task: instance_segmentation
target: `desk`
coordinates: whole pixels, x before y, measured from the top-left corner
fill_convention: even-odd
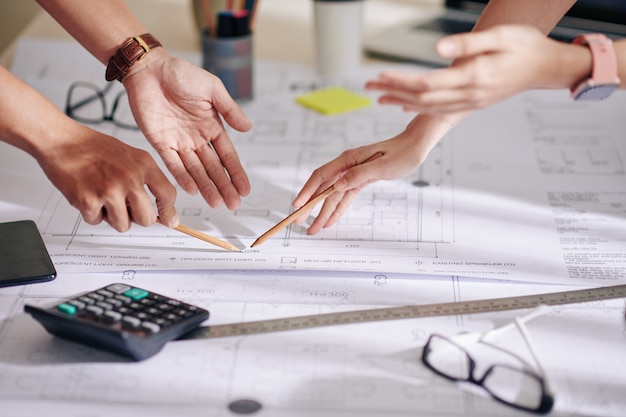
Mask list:
[[[262,0],[259,7],[255,25],[255,56],[260,59],[269,59],[286,60],[309,64],[313,64],[314,56],[312,13],[312,6],[309,0]],[[189,0],[130,0],[126,2],[150,32],[159,33],[159,38],[168,49],[180,51],[196,52],[200,50],[199,38],[194,21],[192,7]],[[386,27],[432,13],[442,4],[442,0],[368,0],[364,15],[364,36],[369,36]],[[24,30],[20,36],[43,37],[61,39],[72,39],[49,15],[42,10]],[[0,54],[0,64],[9,68],[15,49],[14,44]],[[165,20],[168,24],[162,25]]]
[[[482,331],[511,320],[515,312],[361,324],[232,338],[169,343],[160,354],[142,363],[129,363],[106,353],[48,336],[36,322],[21,312],[24,302],[46,304],[68,295],[68,290],[87,291],[118,280],[190,301],[210,310],[212,324],[414,303],[423,304],[558,291],[575,286],[459,278],[455,276],[425,276],[390,274],[290,271],[217,271],[211,269],[176,271],[130,269],[103,273],[86,269],[79,273],[66,273],[49,283],[0,290],[0,394],[2,412],[12,416],[157,416],[233,416],[227,405],[241,398],[259,401],[264,407],[254,416],[301,417],[328,415],[341,417],[434,415],[439,416],[526,416],[437,377],[422,366],[418,358],[425,340],[433,331],[451,335],[464,331]],[[529,329],[556,396],[555,416],[580,415],[623,416],[626,409],[626,360],[623,300],[613,300],[588,306],[574,305],[555,308],[551,314],[529,324]],[[265,0],[260,10],[255,50],[261,60],[290,60],[310,66],[313,62],[310,14],[307,0]],[[149,29],[173,50],[197,52],[197,41],[187,3],[170,1],[150,2],[151,15],[143,15],[148,0],[128,2]],[[397,19],[409,19],[423,11],[410,2],[370,1],[366,15],[366,32],[371,33]],[[24,31],[24,36],[68,37],[43,13]],[[501,341],[509,348],[528,358],[518,335],[513,334]],[[463,131],[477,141],[485,133],[481,123],[470,123]],[[499,107],[517,114],[529,108],[514,100]],[[478,162],[469,167],[476,177],[490,168]],[[551,121],[538,111],[532,114],[541,123]],[[12,50],[2,55],[3,62],[11,62]],[[433,3],[423,1],[425,13]],[[170,19],[178,13],[186,19]],[[452,155],[441,150],[442,158]]]

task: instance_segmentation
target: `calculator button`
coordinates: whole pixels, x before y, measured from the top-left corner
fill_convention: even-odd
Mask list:
[[[98,316],[102,315],[104,311],[101,307],[95,306],[88,306],[85,310],[92,314],[96,316]]]
[[[77,309],[76,306],[72,305],[68,303],[62,303],[57,305],[57,309],[62,312],[72,315],[76,313]]]
[[[102,289],[98,290],[96,292],[106,298],[109,298],[113,296],[114,295],[112,292]]]
[[[77,298],[77,300],[78,300],[85,303],[86,304],[90,305],[95,303],[95,300],[86,296],[82,296]]]
[[[87,294],[87,297],[91,298],[97,301],[101,301],[104,300],[104,297],[101,295],[94,292]]]
[[[130,298],[135,301],[139,301],[139,300],[143,299],[149,295],[147,291],[136,288],[132,288],[122,294]]]
[[[171,305],[163,303],[162,303],[158,305],[157,308],[162,311],[167,311],[171,309],[172,307]]]
[[[132,288],[128,286],[123,284],[113,284],[106,287],[107,290],[112,292],[116,294],[121,294],[131,289]]]
[[[126,314],[130,313],[131,310],[129,308],[125,307],[121,307],[115,310],[122,314]]]
[[[164,316],[165,318],[166,319],[173,322],[179,320],[179,316],[178,316],[174,314],[170,313]]]
[[[138,328],[141,322],[138,318],[130,316],[124,316],[122,319],[123,326],[127,328]]]
[[[117,295],[113,298],[120,301],[125,304],[127,304],[131,302],[132,301],[130,298],[123,295]]]
[[[123,315],[118,312],[112,311],[106,311],[103,315],[103,316],[109,324],[110,323],[115,323],[120,321]]]
[[[87,306],[86,305],[84,302],[76,300],[70,300],[66,303],[69,304],[70,304],[74,306],[78,309],[83,309]]]
[[[157,294],[152,293],[150,294],[149,294],[148,298],[156,302],[157,301],[161,301],[165,299],[165,298]]]
[[[147,330],[152,333],[157,333],[160,331],[160,327],[157,324],[150,322],[145,321],[141,323],[141,327],[146,330]]]
[[[111,304],[114,308],[118,308],[122,306],[123,304],[120,300],[113,298],[108,298],[106,301],[106,303]]]
[[[96,306],[100,307],[104,310],[110,310],[114,307],[110,304],[105,302],[98,302],[97,301]]]

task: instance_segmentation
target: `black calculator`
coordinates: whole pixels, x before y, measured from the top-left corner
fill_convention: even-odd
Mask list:
[[[25,305],[25,311],[30,314],[44,326],[49,333],[61,337],[113,352],[137,361],[143,360],[154,355],[162,349],[166,342],[176,339],[194,329],[209,317],[209,311],[193,305],[139,288],[120,283],[115,283],[96,290],[80,294],[46,308],[29,305]]]

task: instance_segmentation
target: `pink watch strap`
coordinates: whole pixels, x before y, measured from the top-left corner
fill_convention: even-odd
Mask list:
[[[573,43],[579,45],[585,45],[589,47],[593,57],[592,71],[591,78],[594,82],[599,84],[619,82],[617,60],[611,39],[602,34],[586,34],[576,37]]]

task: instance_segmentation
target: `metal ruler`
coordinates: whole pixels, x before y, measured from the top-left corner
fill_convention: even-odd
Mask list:
[[[384,308],[301,316],[208,326],[201,326],[183,336],[178,340],[229,337],[337,325],[346,324],[428,317],[483,313],[489,312],[533,308],[539,305],[563,305],[626,297],[626,285],[618,285],[605,287],[500,298],[419,305],[412,305]]]

